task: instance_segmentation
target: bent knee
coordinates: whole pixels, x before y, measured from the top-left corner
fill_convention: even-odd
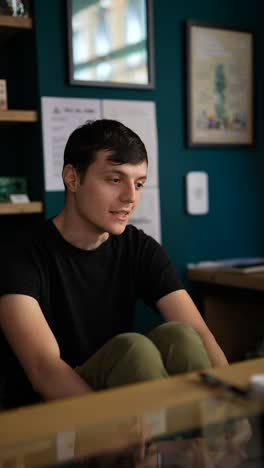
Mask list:
[[[166,368],[169,374],[173,374],[206,368],[210,366],[210,361],[204,344],[200,336],[191,325],[185,323],[175,322],[167,322],[153,330],[149,337],[152,339],[156,346],[160,351],[166,364]]]
[[[189,324],[181,322],[170,321],[163,324],[153,330],[150,335],[151,339],[154,337],[180,343],[183,342],[194,341],[192,340],[199,341],[202,345],[202,341],[200,336],[193,327]]]
[[[199,340],[200,343],[202,343],[201,337],[198,333],[190,324],[177,322],[173,323],[172,322],[168,324],[171,326],[172,332],[176,334],[178,338],[178,339],[187,340]]]
[[[146,353],[157,353],[158,351],[156,347],[152,341],[147,337],[141,334],[134,332],[129,333],[124,333],[117,335],[114,339],[117,346],[124,352],[128,350],[132,349],[136,352],[141,354],[146,355]]]

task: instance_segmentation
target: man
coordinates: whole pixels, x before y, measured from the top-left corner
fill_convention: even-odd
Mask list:
[[[80,395],[92,391],[206,367],[213,365],[221,366],[227,364],[226,358],[210,332],[188,294],[184,289],[167,255],[158,243],[133,226],[127,226],[129,218],[138,205],[147,175],[148,160],[144,144],[135,133],[120,123],[112,120],[99,120],[87,123],[73,132],[66,145],[64,156],[63,179],[66,191],[63,210],[34,233],[13,252],[9,252],[0,288],[0,325],[3,333],[1,354],[2,358],[0,374],[4,375],[4,406],[9,407],[30,404],[36,401],[57,399]],[[139,297],[158,310],[166,323],[154,330],[148,338],[132,332],[134,308]]]

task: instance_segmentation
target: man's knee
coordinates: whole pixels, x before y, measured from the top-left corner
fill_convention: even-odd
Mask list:
[[[130,333],[123,333],[113,338],[113,343],[114,347],[118,350],[118,354],[121,355],[128,353],[132,356],[134,356],[136,360],[139,359],[153,358],[154,359],[159,356],[159,352],[154,343],[147,337],[141,334],[134,332]]]
[[[93,389],[97,390],[104,389],[141,381],[157,379],[168,375],[164,367],[160,353],[152,341],[145,336],[137,333],[123,333],[112,338],[87,361],[76,370]]]
[[[160,353],[152,341],[145,336],[137,333],[125,333],[116,336],[113,340],[116,351],[116,356],[118,356],[110,374],[109,374],[105,385],[107,388],[132,383],[156,379],[167,376],[167,373],[164,367]]]
[[[162,355],[165,366],[169,374],[194,370],[210,367],[210,363],[207,352],[200,336],[191,325],[185,323],[175,322],[166,322],[153,330],[150,334],[149,337],[160,351]]]
[[[149,337],[154,343],[162,340],[169,341],[173,340],[177,340],[177,342],[184,343],[188,341],[197,340],[202,344],[201,339],[199,335],[190,324],[179,322],[169,321],[155,328],[149,335]]]

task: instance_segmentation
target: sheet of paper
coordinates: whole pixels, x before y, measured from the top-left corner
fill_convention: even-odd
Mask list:
[[[104,118],[114,119],[119,121],[137,133],[145,144],[148,153],[149,163],[148,180],[146,184],[149,187],[158,186],[158,150],[157,139],[156,116],[155,103],[150,101],[115,100],[102,100],[102,112]]]
[[[143,230],[147,234],[151,236],[161,244],[160,219],[160,207],[159,192],[158,188],[154,187],[153,188],[145,187],[143,190],[141,199],[139,204],[137,208],[131,217],[129,222],[138,228]]]
[[[138,134],[146,146],[149,161],[148,176],[139,206],[131,218],[131,223],[153,237],[159,242],[161,242],[160,215],[159,190],[158,169],[158,143],[157,138],[156,115],[155,103],[150,101],[114,100],[102,100],[102,116],[106,118],[118,120]]]
[[[42,97],[41,101],[42,115],[42,126],[44,153],[45,191],[60,191],[64,190],[62,179],[63,156],[65,145],[69,136],[73,130],[88,120],[95,120],[101,118],[101,101],[96,99],[62,98]]]

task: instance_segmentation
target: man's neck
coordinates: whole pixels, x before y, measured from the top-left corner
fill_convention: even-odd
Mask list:
[[[92,229],[86,224],[88,223],[77,221],[77,219],[75,223],[72,217],[68,217],[64,210],[52,220],[54,224],[64,239],[71,244],[80,249],[85,250],[94,250],[96,249],[109,238],[108,232],[100,233],[94,229]]]

